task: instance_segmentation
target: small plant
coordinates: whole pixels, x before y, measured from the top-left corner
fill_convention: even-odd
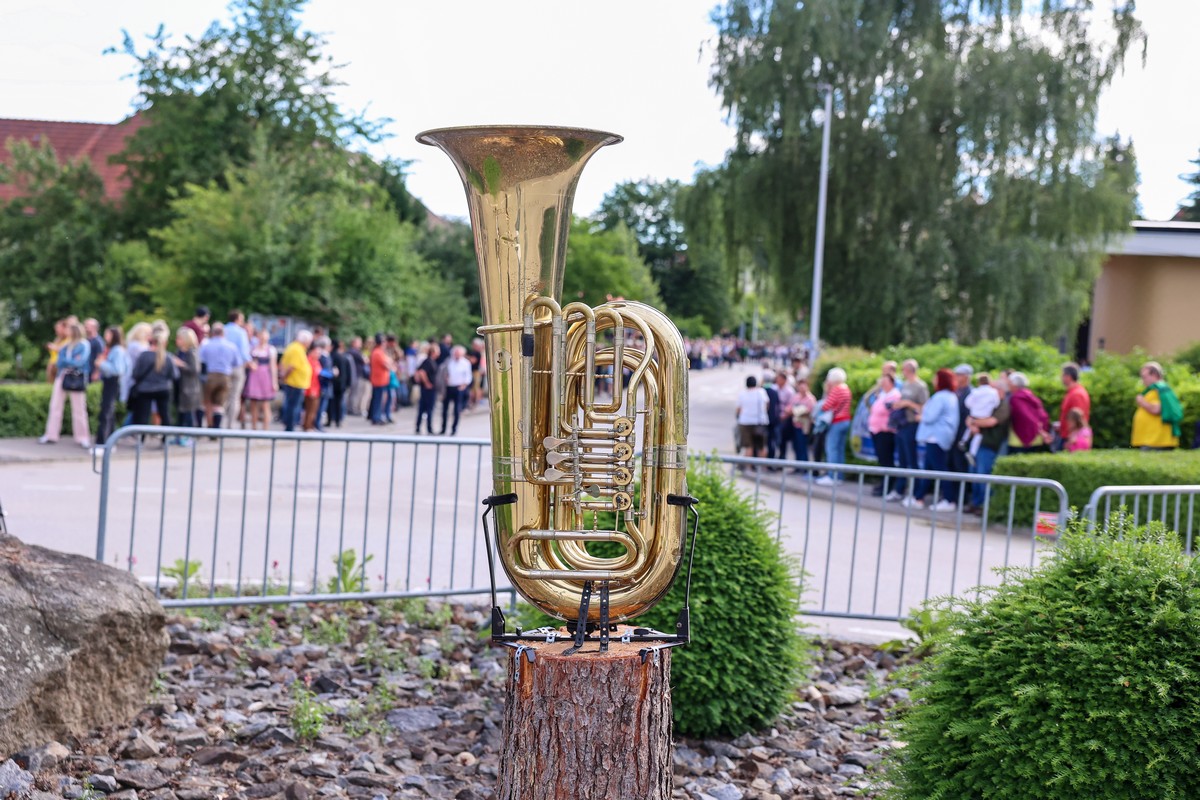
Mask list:
[[[349,625],[345,618],[339,615],[327,620],[319,620],[311,635],[311,640],[317,644],[334,647],[345,643],[349,637]]]
[[[397,599],[395,609],[407,623],[418,627],[433,630],[442,628],[449,624],[453,617],[453,610],[450,604],[444,602],[431,605],[426,598],[415,597]]]
[[[948,612],[955,634],[938,640],[939,647],[923,664],[912,690],[912,705],[893,723],[890,737],[907,745],[894,751],[885,777],[894,787],[887,796],[896,799],[1002,797],[1006,800],[1107,800],[1114,798],[1183,800],[1200,796],[1200,757],[1192,743],[1200,721],[1200,564],[1184,554],[1176,537],[1156,524],[1141,529],[1118,517],[1108,525],[1114,536],[1089,534],[1082,522],[1072,524],[1050,556],[1034,569],[1008,570],[1006,581],[975,600],[960,599]]]
[[[272,649],[275,645],[275,636],[277,625],[273,618],[266,617],[259,625],[253,638],[255,645],[260,649]]]
[[[328,582],[328,592],[332,594],[341,593],[363,593],[367,589],[365,577],[366,566],[373,560],[374,556],[369,554],[365,556],[360,564],[357,560],[357,553],[353,548],[341,552],[332,558],[336,573]]]
[[[926,658],[934,652],[940,640],[953,633],[952,617],[948,612],[948,601],[933,600],[927,602],[920,607],[911,610],[909,615],[899,621],[902,626],[913,633],[915,640],[911,639],[895,639],[880,644],[878,648],[887,652],[909,651],[907,658],[917,660]]]
[[[159,569],[162,575],[175,581],[180,590],[185,584],[189,587],[195,587],[199,580],[199,576],[202,563],[198,561],[175,559],[173,566],[164,566]]]
[[[101,800],[106,796],[91,786],[89,782],[91,775],[84,778],[81,792],[77,796],[77,800]]]
[[[298,740],[310,742],[322,734],[329,711],[328,706],[319,702],[311,689],[311,678],[306,676],[303,682],[297,681],[292,685],[293,702],[291,710],[291,727]]]

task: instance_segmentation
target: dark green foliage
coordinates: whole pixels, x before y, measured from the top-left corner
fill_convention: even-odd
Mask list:
[[[672,673],[674,716],[677,734],[695,737],[734,736],[769,725],[792,696],[807,659],[807,651],[797,618],[801,571],[772,538],[769,514],[736,489],[717,464],[694,459],[688,473],[688,491],[700,501],[701,523],[693,570],[691,604],[692,643],[673,650]],[[684,601],[686,573],[684,566],[665,597],[635,623],[664,631],[673,631]],[[537,613],[523,612],[521,619],[526,628],[561,624]],[[594,555],[616,556],[612,547],[591,549]]]
[[[1197,341],[1180,350],[1174,355],[1173,360],[1185,366],[1193,372],[1200,373],[1200,341]]]
[[[1121,540],[1089,536],[1078,526],[1065,535],[1054,555],[1034,571],[1012,570],[1007,581],[978,602],[965,601],[952,613],[956,634],[944,637],[917,677],[911,708],[895,723],[894,737],[908,745],[896,750],[887,776],[895,785],[888,796],[904,800],[999,798],[1006,800],[1188,800],[1200,796],[1200,752],[1194,739],[1200,720],[1200,568],[1161,528],[1137,529],[1125,523]]]
[[[52,389],[49,383],[35,384],[0,384],[0,437],[26,437],[39,436],[44,433]],[[101,384],[97,382],[89,385],[87,392],[87,402],[90,420],[90,429],[94,436],[96,431],[100,404]],[[73,431],[68,401],[63,417],[62,438],[68,438]],[[120,419],[123,412],[118,409],[116,418]]]
[[[1063,484],[1071,504],[1083,510],[1095,488],[1107,485],[1167,485],[1200,484],[1200,451],[1145,452],[1128,449],[1062,454],[1044,454],[1013,456],[997,459],[994,474],[1053,479]],[[1034,491],[1020,488],[1015,495],[1016,518],[1024,523],[1032,520]],[[994,489],[992,517],[1008,515],[1009,489]],[[1056,511],[1054,498],[1043,492],[1041,507],[1043,511]],[[1144,514],[1148,503],[1144,498],[1138,506]],[[1187,517],[1186,502],[1182,514]],[[1173,501],[1169,508],[1173,514]],[[1116,499],[1112,510],[1116,510]]]
[[[1179,211],[1175,219],[1182,221],[1200,222],[1200,156],[1190,162],[1198,167],[1194,173],[1185,176],[1185,180],[1196,188],[1180,207]]]

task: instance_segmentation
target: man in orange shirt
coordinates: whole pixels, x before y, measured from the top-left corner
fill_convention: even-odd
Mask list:
[[[390,404],[387,400],[393,366],[392,360],[384,347],[384,335],[378,332],[375,336],[375,345],[370,356],[370,378],[372,389],[369,414],[370,421],[374,426],[392,422]]]
[[[1085,426],[1090,424],[1090,396],[1087,390],[1079,382],[1080,369],[1076,363],[1069,363],[1063,366],[1061,374],[1061,380],[1066,392],[1061,403],[1059,420],[1054,425],[1057,435],[1061,438],[1068,413],[1074,408],[1079,408],[1083,416]]]

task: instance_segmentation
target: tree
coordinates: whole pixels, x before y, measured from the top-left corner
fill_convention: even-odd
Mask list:
[[[399,222],[387,194],[377,186],[358,183],[351,174],[320,175],[309,162],[289,162],[260,144],[258,156],[249,166],[228,170],[222,185],[188,186],[186,195],[172,202],[173,222],[153,232],[164,257],[149,279],[149,305],[166,309],[171,316],[183,317],[200,301],[218,309],[238,307],[292,314],[336,328],[363,331],[398,330],[417,336],[448,330],[461,332],[468,315],[459,287],[435,273],[416,251],[417,227]]]
[[[622,226],[612,230],[600,230],[587,221],[576,218],[571,223],[562,296],[562,303],[581,301],[593,306],[618,298],[641,301],[653,305],[661,304],[656,286],[648,268],[638,252],[636,239],[628,229]]]
[[[731,307],[731,284],[718,253],[700,246],[693,247],[681,214],[681,203],[689,188],[676,181],[659,182],[648,180],[618,184],[603,200],[596,218],[602,229],[611,231],[624,224],[637,239],[639,252],[648,265],[668,311],[676,318],[699,318],[707,329],[720,329],[729,321]]]
[[[1183,178],[1196,188],[1181,207],[1174,218],[1179,221],[1200,222],[1200,155],[1189,162],[1197,166],[1197,171]]]
[[[1144,41],[1130,1],[1113,9],[1113,41],[1097,41],[1091,4],[1049,0],[1036,11],[997,0],[920,0],[910,3],[846,3],[836,0],[778,3],[767,0],[731,0],[714,15],[719,31],[712,81],[737,127],[736,147],[707,181],[719,186],[726,261],[733,266],[749,262],[764,291],[793,313],[809,306],[824,84],[833,86],[834,108],[825,265],[824,335],[833,342],[879,347],[893,342],[1031,334],[1055,336],[1071,328],[1087,310],[1090,285],[1104,257],[1105,237],[1125,231],[1134,211],[1133,150],[1123,143],[1100,143],[1095,135],[1096,102],[1134,44]]]
[[[52,338],[54,321],[72,314],[109,319],[123,312],[123,288],[129,276],[105,270],[105,254],[112,236],[113,214],[105,201],[103,183],[86,159],[60,164],[49,142],[36,147],[25,141],[9,140],[10,164],[0,166],[0,182],[17,185],[22,195],[0,206],[0,305],[7,316],[5,329],[19,332],[27,340],[41,343]]]
[[[126,231],[135,236],[169,223],[170,201],[188,184],[222,183],[230,168],[244,166],[253,158],[256,139],[264,136],[268,149],[282,153],[320,153],[345,159],[344,151],[357,144],[378,140],[381,123],[341,109],[332,96],[339,84],[329,57],[323,54],[324,38],[300,28],[299,15],[307,0],[235,0],[231,25],[214,22],[201,36],[173,45],[161,26],[149,39],[150,47],[142,54],[127,31],[120,51],[135,60],[140,95],[137,104],[150,124],[139,129],[117,160],[126,165],[133,184],[124,202]],[[376,164],[364,156],[351,159],[363,178],[383,185],[393,197],[393,206],[405,220],[422,216],[403,187],[400,163]]]

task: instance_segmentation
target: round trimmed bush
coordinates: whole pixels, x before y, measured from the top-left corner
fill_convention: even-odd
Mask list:
[[[1078,525],[1064,535],[1053,555],[1035,570],[1013,570],[1008,581],[977,602],[965,602],[951,610],[950,630],[918,675],[911,708],[895,722],[894,736],[908,745],[896,751],[888,773],[894,798],[1003,798],[1013,800],[1179,799],[1200,797],[1200,751],[1194,739],[1200,726],[1200,568],[1159,525],[1136,529],[1125,520],[1119,539],[1091,536]]]

